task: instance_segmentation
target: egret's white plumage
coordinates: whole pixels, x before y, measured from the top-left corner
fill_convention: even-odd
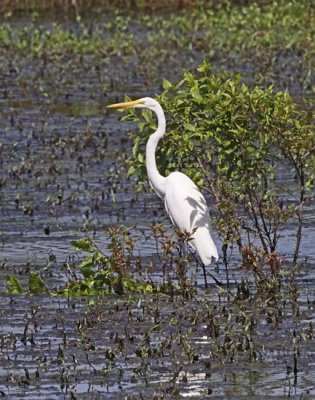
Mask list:
[[[189,242],[199,255],[204,265],[210,265],[212,257],[218,260],[218,255],[217,250],[211,235],[211,224],[209,212],[205,199],[191,179],[181,172],[172,172],[166,179],[166,189],[164,199],[166,209],[173,222],[180,230],[192,233],[192,238]]]
[[[147,108],[153,111],[156,115],[158,120],[157,129],[150,137],[146,146],[146,165],[149,182],[152,187],[160,197],[164,199],[165,207],[174,225],[181,230],[191,234],[191,239],[189,242],[199,255],[204,265],[210,265],[212,258],[218,259],[218,253],[211,234],[211,224],[209,212],[205,199],[192,180],[184,174],[180,172],[174,172],[166,177],[162,176],[158,171],[156,164],[155,155],[156,148],[159,141],[165,134],[166,124],[165,116],[162,108],[157,101],[149,97],[145,97],[138,100],[110,105],[109,108],[127,108],[131,107],[140,108]]]

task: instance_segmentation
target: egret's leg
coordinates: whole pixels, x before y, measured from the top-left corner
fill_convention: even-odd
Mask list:
[[[209,272],[206,272],[205,267],[202,263],[204,271],[204,275],[205,274],[207,273],[214,281],[218,286],[222,286],[223,285],[222,282],[217,279],[214,275]]]
[[[205,288],[208,288],[207,280],[206,271],[205,265],[202,263],[201,262],[202,266],[203,272],[205,284]]]
[[[209,272],[207,272],[204,264],[200,262],[196,255],[196,252],[192,252],[192,251],[190,248],[189,250],[195,259],[198,265],[202,264],[201,265],[203,270],[204,279],[205,281],[205,285],[206,289],[208,287],[207,280],[207,275],[209,275],[218,286],[222,286],[223,285],[222,282],[217,279],[214,275]]]

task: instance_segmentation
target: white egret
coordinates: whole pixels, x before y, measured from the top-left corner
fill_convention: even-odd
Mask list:
[[[189,244],[197,251],[204,266],[208,266],[211,262],[213,258],[218,260],[218,252],[212,237],[211,230],[211,222],[208,208],[204,197],[190,178],[181,172],[173,172],[166,177],[162,176],[157,169],[155,155],[156,150],[159,140],[164,136],[166,128],[166,121],[163,109],[157,101],[149,97],[145,97],[137,100],[113,104],[106,107],[111,108],[146,108],[151,110],[157,115],[157,130],[150,136],[146,146],[146,166],[149,182],[151,186],[155,191],[164,201],[166,210],[175,226],[180,230],[190,234]]]

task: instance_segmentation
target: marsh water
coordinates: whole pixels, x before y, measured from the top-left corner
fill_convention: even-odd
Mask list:
[[[151,85],[144,73],[137,70],[137,60],[130,60],[127,67],[122,56],[110,59],[83,54],[72,54],[51,60],[31,54],[10,54],[0,51],[0,241],[0,290],[0,397],[12,399],[99,399],[152,398],[267,399],[272,398],[315,399],[315,351],[313,335],[315,297],[314,202],[311,198],[306,207],[306,217],[300,256],[301,266],[296,273],[297,296],[295,305],[283,299],[276,306],[266,303],[256,310],[248,304],[243,316],[250,323],[242,330],[239,321],[240,306],[236,304],[211,281],[208,290],[204,287],[201,271],[197,270],[196,280],[197,290],[193,298],[136,294],[70,298],[54,295],[10,295],[5,293],[6,276],[14,274],[26,285],[29,269],[40,271],[48,287],[63,286],[69,277],[65,265],[68,260],[79,256],[70,244],[70,240],[90,236],[106,254],[107,248],[106,228],[125,223],[138,238],[134,252],[152,279],[158,281],[162,275],[156,244],[149,227],[155,222],[164,223],[168,230],[172,229],[161,202],[154,193],[137,193],[131,182],[120,178],[117,161],[132,145],[128,139],[128,132],[137,128],[134,124],[119,121],[120,114],[106,111],[106,104],[123,99],[125,94],[134,97],[153,95],[161,91],[161,80],[153,79]],[[295,220],[281,232],[281,254],[289,265],[295,238]],[[231,253],[229,273],[233,292],[244,276],[236,255]],[[223,350],[229,329],[238,337],[238,350],[232,353]],[[164,66],[159,69],[165,78],[175,81],[180,78],[181,69]],[[226,285],[226,276],[221,260],[209,269]],[[190,67],[197,66],[203,56],[195,51]],[[19,26],[30,23],[26,18],[17,18],[12,23]],[[221,322],[227,329],[217,335],[213,327],[220,329]],[[49,30],[49,18],[39,22]],[[293,87],[296,99],[301,95],[297,87]],[[220,249],[220,239],[216,237],[216,243]],[[180,64],[180,60],[173,60],[173,65]],[[143,30],[133,34],[144,35]]]

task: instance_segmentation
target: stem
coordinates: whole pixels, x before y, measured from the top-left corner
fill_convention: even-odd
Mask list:
[[[295,266],[297,262],[299,254],[302,237],[303,222],[304,218],[303,212],[303,208],[305,200],[305,173],[302,162],[301,160],[300,167],[299,169],[297,164],[295,164],[295,165],[300,181],[301,188],[300,190],[300,194],[299,205],[297,211],[298,223],[298,227],[296,235],[296,244],[294,252],[293,261],[293,265]]]
[[[228,267],[227,252],[228,246],[225,242],[222,247],[223,258],[223,262],[225,266],[226,278],[227,289],[229,290],[229,278]]]
[[[263,233],[263,231],[261,227],[258,219],[257,214],[253,205],[253,199],[251,193],[249,193],[250,205],[250,206],[252,213],[252,218],[257,232],[259,236],[261,242],[264,249],[267,254],[269,253],[267,243],[266,245],[265,239]]]

